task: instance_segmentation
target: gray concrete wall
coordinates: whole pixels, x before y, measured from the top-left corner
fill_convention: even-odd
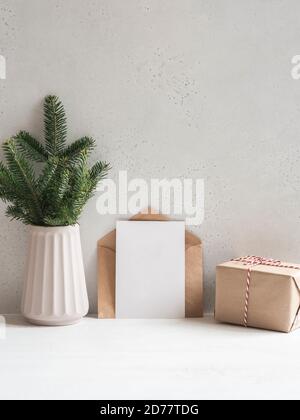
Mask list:
[[[0,80],[0,141],[22,129],[27,129],[37,136],[42,134],[41,102],[45,94],[56,93],[64,102],[69,115],[70,140],[87,133],[98,140],[98,155],[113,163],[112,178],[117,179],[118,170],[128,170],[130,178],[175,177],[205,178],[206,191],[206,215],[204,225],[193,230],[204,240],[205,259],[206,309],[211,310],[213,306],[215,264],[234,256],[253,253],[300,262],[300,196],[299,192],[300,170],[300,82],[291,77],[291,58],[300,52],[300,1],[293,0],[0,0],[0,52],[7,60],[7,80]],[[0,205],[0,312],[18,312],[27,242],[27,228],[17,223],[10,223],[4,216],[5,205]],[[88,206],[81,221],[83,247],[92,312],[96,312],[96,240],[113,227],[116,217],[99,217],[94,200]]]

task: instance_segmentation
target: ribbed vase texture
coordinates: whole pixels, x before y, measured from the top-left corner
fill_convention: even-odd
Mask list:
[[[41,325],[51,325],[55,326],[72,324],[77,322],[88,313],[89,306],[85,278],[82,254],[79,225],[70,227],[55,227],[51,228],[35,227],[31,227],[29,251],[28,265],[23,294],[22,307],[22,313],[27,320],[33,323]]]

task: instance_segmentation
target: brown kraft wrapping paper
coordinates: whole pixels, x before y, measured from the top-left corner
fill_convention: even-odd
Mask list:
[[[248,327],[270,330],[288,333],[300,327],[299,317],[300,301],[300,265],[299,270],[292,268],[287,268],[272,266],[259,265],[252,268],[249,294],[248,317]],[[248,266],[241,262],[231,261],[217,266],[216,287],[216,307],[215,314],[216,320],[220,322],[244,326]],[[292,266],[299,266],[296,264],[282,263],[285,265]]]
[[[115,319],[115,286],[116,264],[116,229],[98,241],[98,317],[101,319]],[[191,233],[186,230],[186,294],[185,298],[186,304],[186,318],[195,318],[203,316],[203,267],[202,244],[201,240]],[[148,214],[141,213],[130,219],[133,221],[159,221],[166,222],[171,219],[163,215],[152,212]]]

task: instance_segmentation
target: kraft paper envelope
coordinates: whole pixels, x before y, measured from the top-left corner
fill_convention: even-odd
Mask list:
[[[249,298],[249,303],[248,326],[256,328],[277,331],[287,333],[300,327],[299,311],[300,307],[300,270],[270,266],[260,265],[252,268],[251,280]],[[216,301],[216,309],[215,313],[217,321],[238,325],[244,325],[245,303],[245,299],[247,287],[247,275],[248,267],[241,262],[232,261],[217,266]],[[290,267],[291,264],[282,263]]]
[[[115,302],[116,248],[116,229],[98,241],[98,317],[102,319],[111,319],[115,318]],[[186,230],[186,288],[185,292],[186,314],[186,318],[195,318],[203,316],[203,268],[202,245],[201,241],[194,235]],[[133,221],[158,221],[167,222],[170,220],[168,217],[158,214],[149,213],[151,214],[139,214],[131,219]]]

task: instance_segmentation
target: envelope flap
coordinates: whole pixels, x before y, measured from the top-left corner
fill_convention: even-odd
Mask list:
[[[98,241],[98,248],[105,248],[110,249],[110,250],[115,252],[116,250],[116,229],[115,229]]]
[[[293,278],[299,290],[300,293],[300,269],[298,274],[297,272],[297,274],[293,276]]]
[[[186,234],[185,238],[186,244],[186,249],[188,249],[192,247],[202,247],[202,242],[197,236],[190,232],[186,230]]]
[[[145,210],[132,217],[130,220],[135,221],[170,221],[171,219],[167,216],[161,214],[155,210],[151,208],[149,208]]]

